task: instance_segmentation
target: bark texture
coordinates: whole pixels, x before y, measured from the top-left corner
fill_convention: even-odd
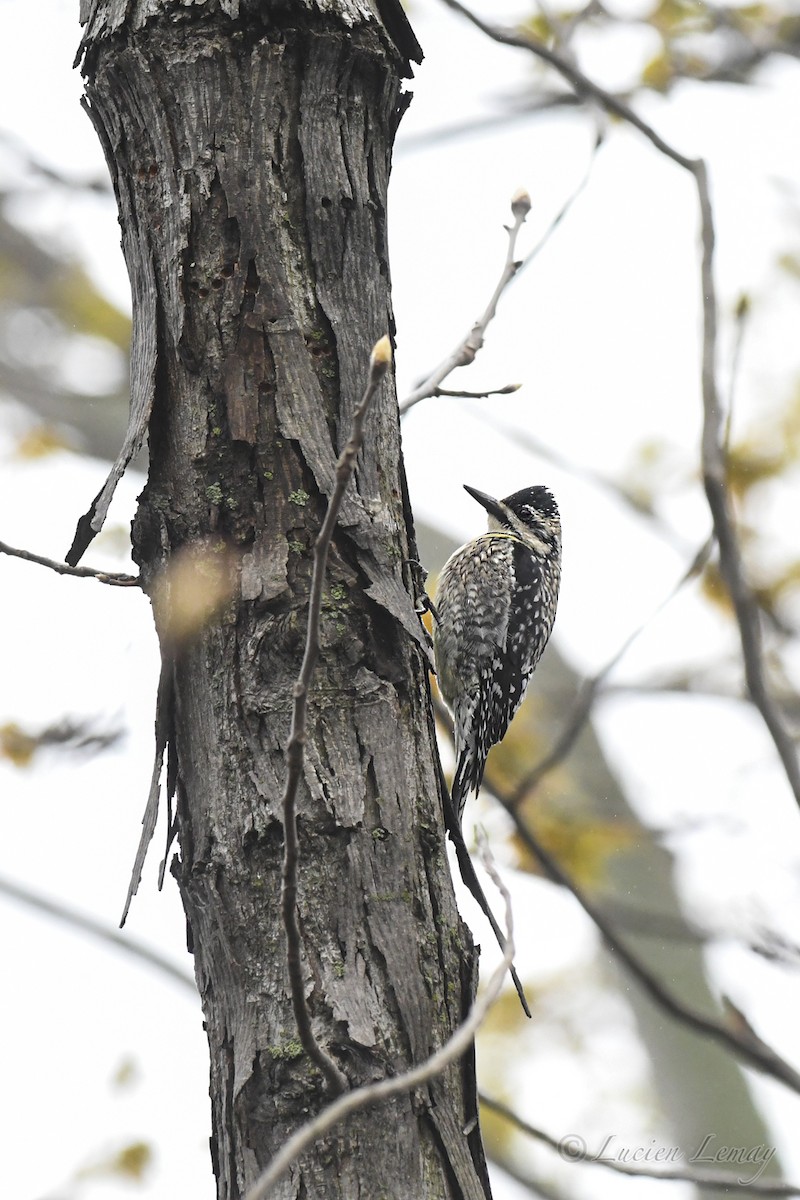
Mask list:
[[[168,603],[159,629],[165,656],[159,735],[168,744],[170,789],[175,789],[180,858],[173,866],[183,897],[211,1051],[212,1153],[220,1198],[240,1197],[286,1136],[326,1102],[322,1080],[299,1049],[290,1006],[279,906],[284,758],[294,682],[302,655],[312,547],[333,482],[334,463],[364,385],[370,347],[392,324],[386,239],[386,191],[393,135],[403,106],[399,80],[413,51],[398,5],[361,0],[289,0],[274,2],[86,2],[83,59],[88,107],[106,151],[116,190],[134,305],[131,446],[149,421],[150,474],[133,530],[137,557],[149,586],[183,555],[195,558],[197,580],[221,562],[232,584],[220,613],[189,642],[176,643]],[[299,909],[307,967],[307,996],[316,1032],[354,1086],[423,1060],[461,1020],[474,986],[474,952],[455,906],[444,845],[427,689],[427,649],[414,608],[408,561],[415,556],[402,469],[395,395],[385,382],[368,418],[364,450],[344,505],[328,572],[320,661],[312,690],[304,780],[298,808],[301,859]],[[476,1198],[488,1194],[479,1136],[461,1132],[475,1114],[472,1063],[464,1062],[422,1091],[358,1115],[308,1152],[274,1194],[284,1197]],[[91,536],[104,500],[88,516],[75,543]]]

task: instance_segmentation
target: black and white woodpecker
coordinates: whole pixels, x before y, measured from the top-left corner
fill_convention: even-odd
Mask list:
[[[456,768],[451,791],[453,808],[460,824],[467,796],[480,788],[489,749],[503,739],[509,724],[523,700],[528,682],[548,642],[555,618],[561,571],[561,527],[558,507],[549,489],[538,485],[525,488],[499,501],[465,484],[465,489],[489,514],[488,531],[466,543],[449,558],[440,575],[435,599],[434,650],[439,689],[454,718]]]

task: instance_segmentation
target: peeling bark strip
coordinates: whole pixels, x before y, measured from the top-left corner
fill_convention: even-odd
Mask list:
[[[134,526],[135,551],[147,589],[182,549],[216,546],[235,577],[223,609],[189,642],[176,644],[166,612],[159,633],[174,660],[168,697],[169,786],[175,788],[181,858],[172,865],[183,899],[210,1044],[214,1167],[223,1200],[239,1198],[287,1137],[325,1102],[321,1076],[299,1049],[289,994],[279,905],[282,834],[280,812],[292,691],[302,655],[313,546],[334,481],[335,462],[360,396],[371,345],[391,325],[385,208],[392,138],[404,103],[399,84],[411,43],[380,17],[400,5],[361,0],[194,0],[96,0],[83,4],[86,97],[114,177],[136,312],[134,411],[149,413],[150,474]],[[298,913],[305,955],[306,988],[314,1032],[353,1086],[388,1076],[426,1058],[457,1026],[474,991],[475,954],[455,907],[444,844],[427,685],[426,650],[405,576],[415,550],[401,464],[396,399],[387,381],[366,422],[364,446],[334,535],[323,601],[320,656],[309,705],[307,745],[297,807],[300,862]],[[288,1197],[475,1200],[489,1194],[478,1133],[462,1134],[476,1112],[473,1063],[466,1060],[421,1091],[353,1117],[303,1156],[274,1194]]]

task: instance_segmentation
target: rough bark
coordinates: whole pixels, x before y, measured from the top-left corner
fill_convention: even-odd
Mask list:
[[[333,482],[334,463],[363,387],[370,346],[392,325],[386,240],[386,190],[392,139],[403,106],[399,78],[414,47],[379,17],[400,6],[363,0],[185,3],[110,0],[83,5],[87,105],[105,148],[115,185],[134,303],[132,424],[149,419],[150,474],[134,526],[135,551],[148,587],[179,553],[195,549],[229,563],[234,589],[223,610],[190,643],[178,646],[162,624],[165,665],[160,732],[169,740],[169,786],[175,790],[180,859],[173,864],[186,912],[211,1052],[212,1154],[220,1198],[240,1197],[287,1135],[327,1101],[322,1081],[299,1049],[289,999],[279,902],[282,835],[280,808],[292,689],[302,654],[312,547]],[[322,652],[311,696],[304,782],[299,799],[300,916],[307,967],[307,994],[316,1034],[355,1086],[423,1060],[461,1020],[474,986],[474,952],[455,906],[444,845],[427,689],[427,651],[412,601],[409,562],[415,555],[402,469],[395,395],[386,382],[368,418],[365,444],[335,537],[322,622]],[[475,1113],[472,1063],[464,1062],[423,1091],[356,1116],[306,1155],[275,1193],[283,1197],[477,1197],[488,1194],[479,1137],[461,1132]]]

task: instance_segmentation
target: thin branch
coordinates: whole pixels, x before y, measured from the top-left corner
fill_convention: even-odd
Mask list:
[[[769,1179],[754,1179],[746,1181],[727,1171],[678,1168],[657,1169],[625,1162],[588,1152],[583,1139],[578,1135],[571,1134],[558,1139],[526,1121],[502,1103],[484,1094],[479,1094],[480,1103],[493,1112],[507,1120],[522,1132],[551,1148],[566,1162],[598,1165],[629,1177],[668,1181],[684,1181],[702,1188],[720,1188],[733,1192],[745,1192],[752,1195],[785,1196],[800,1195],[800,1185]],[[760,1164],[747,1163],[747,1167]]]
[[[524,99],[503,110],[469,118],[415,133],[405,134],[401,132],[396,144],[395,156],[400,157],[422,151],[441,143],[446,143],[464,137],[479,137],[485,134],[491,134],[500,126],[505,132],[511,124],[564,108],[573,108],[582,103],[571,90],[549,94],[542,93],[534,100]]]
[[[116,745],[124,735],[120,727],[103,730],[92,723],[92,718],[79,718],[72,716],[46,726],[37,731],[22,728],[15,722],[8,722],[0,727],[0,757],[8,758],[17,765],[26,765],[39,750],[55,748],[62,751],[77,753],[97,754]]]
[[[800,806],[800,762],[793,739],[785,725],[780,709],[767,686],[760,611],[753,593],[744,576],[743,565],[726,483],[725,428],[715,374],[716,340],[716,300],[713,281],[714,228],[705,162],[700,161],[695,172],[702,216],[702,285],[704,321],[702,388],[704,417],[701,444],[703,482],[719,548],[720,569],[733,604],[739,630],[747,689],[771,736],[796,801]]]
[[[710,683],[701,677],[682,673],[672,675],[661,674],[633,681],[607,684],[604,688],[604,695],[640,694],[645,695],[676,694],[702,700],[724,700],[739,704],[752,702],[742,691],[719,684]],[[800,698],[794,690],[782,689],[775,694],[785,716],[794,721],[800,721]]]
[[[533,37],[498,28],[484,21],[458,0],[441,0],[446,6],[459,13],[494,42],[532,53],[553,67],[569,82],[578,94],[595,100],[608,112],[636,128],[662,153],[693,174],[697,162],[683,155],[672,147],[645,121],[627,104],[595,83],[576,66],[561,55]]]
[[[756,934],[762,938],[760,942],[751,941],[747,947],[769,961],[776,961],[786,965],[800,965],[800,945],[791,941],[776,931],[765,927],[756,930]]]
[[[603,915],[619,928],[629,933],[659,940],[698,945],[724,941],[732,942],[767,961],[795,971],[800,967],[800,948],[777,932],[764,927],[756,928],[752,935],[730,928],[702,928],[693,920],[687,922],[669,914],[650,911],[631,903],[603,900],[601,908]]]
[[[508,238],[506,256],[500,277],[483,315],[478,320],[467,335],[458,345],[398,406],[401,416],[423,400],[431,396],[454,369],[471,363],[483,345],[487,327],[495,315],[498,303],[503,293],[519,269],[520,263],[516,258],[516,243],[521,228],[531,207],[530,197],[524,192],[520,192],[512,200],[513,225],[506,227]]]
[[[748,297],[744,294],[740,296],[735,312],[735,329],[729,369],[728,393],[723,441],[723,451],[726,461],[729,454],[735,398],[738,381],[742,350],[750,309],[750,303]]]
[[[287,746],[287,780],[283,798],[284,854],[282,873],[281,907],[287,940],[287,958],[293,1008],[301,1043],[305,1051],[322,1072],[331,1090],[338,1095],[347,1089],[348,1081],[334,1061],[315,1039],[306,1002],[302,960],[302,942],[297,912],[298,843],[296,813],[296,797],[304,759],[308,693],[320,648],[320,622],[325,574],[329,550],[345,491],[355,468],[357,456],[362,443],[364,423],[368,407],[391,362],[391,346],[387,336],[378,341],[372,351],[367,385],[361,401],[354,413],[350,437],[337,462],[335,487],[330,497],[324,521],[315,543],[305,651],[299,676],[293,688],[293,710],[291,731]]]
[[[639,959],[618,936],[600,908],[590,901],[556,859],[542,844],[520,814],[512,798],[486,778],[485,784],[509,814],[521,840],[530,853],[540,862],[547,876],[554,882],[569,890],[596,926],[604,942],[653,1001],[683,1024],[732,1051],[747,1064],[780,1081],[793,1090],[800,1093],[800,1073],[783,1059],[761,1039],[752,1033],[735,1033],[723,1024],[689,1007],[669,990]]]
[[[265,1200],[274,1185],[295,1159],[316,1141],[347,1116],[396,1095],[410,1091],[435,1078],[469,1049],[478,1030],[501,991],[505,975],[510,968],[514,956],[513,919],[509,894],[499,877],[487,851],[482,849],[483,864],[503,898],[505,906],[506,937],[502,960],[475,1001],[468,1016],[443,1045],[421,1064],[399,1075],[367,1085],[341,1096],[288,1139],[264,1172],[246,1194],[245,1200]]]
[[[595,83],[567,59],[534,38],[489,25],[458,0],[442,0],[446,6],[459,13],[493,41],[527,51],[551,65],[577,92],[599,103],[607,111],[637,129],[659,151],[691,174],[696,184],[701,230],[701,284],[703,323],[702,368],[703,425],[701,455],[704,487],[719,547],[721,572],[732,599],[739,630],[748,693],[767,727],[796,800],[800,805],[800,763],[795,747],[766,683],[759,608],[745,577],[725,480],[724,423],[716,377],[717,333],[717,302],[713,272],[715,233],[706,162],[683,155],[663,139],[635,110]]]
[[[564,203],[535,245],[522,260],[515,260],[516,243],[519,232],[530,210],[531,202],[527,192],[521,190],[512,197],[511,206],[515,224],[506,227],[508,238],[506,258],[499,281],[483,315],[450,355],[398,405],[401,417],[422,400],[437,394],[450,394],[440,390],[440,385],[457,367],[469,365],[483,346],[487,328],[494,317],[501,296],[512,280],[532,262],[552,237],[589,181],[596,154],[602,143],[602,134],[598,133],[587,168],[577,187]]]
[[[175,965],[155,950],[58,901],[52,900],[0,875],[0,894],[58,920],[73,928],[110,944],[115,948],[144,962],[193,992],[197,997],[197,987],[193,977]]]
[[[437,397],[445,396],[448,397],[474,399],[482,399],[494,395],[501,395],[512,394],[518,391],[522,385],[518,384],[509,384],[499,388],[477,391],[453,390],[442,388],[437,388],[433,391],[432,396]]]
[[[598,128],[592,147],[589,159],[582,177],[576,187],[563,204],[551,221],[539,239],[525,257],[520,266],[518,274],[527,268],[541,252],[562,223],[577,200],[587,187],[593,170],[596,157],[603,143],[604,135],[602,130]]]
[[[70,566],[65,563],[50,559],[25,550],[19,549],[0,541],[0,553],[43,566],[59,574],[82,578],[91,578],[108,585],[123,587],[142,587],[140,577],[116,572],[107,572],[86,567]]]

